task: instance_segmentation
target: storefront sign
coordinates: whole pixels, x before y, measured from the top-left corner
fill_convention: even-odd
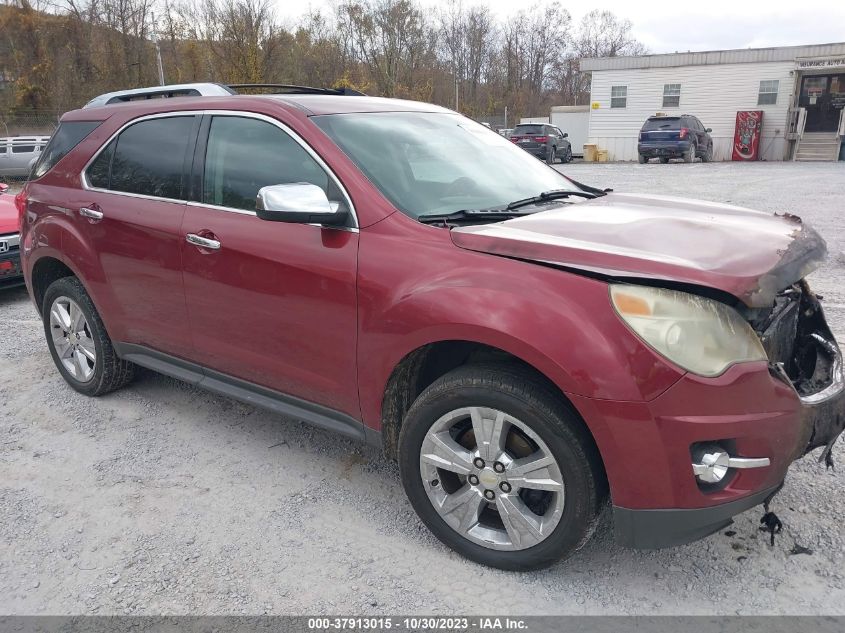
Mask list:
[[[845,57],[835,57],[837,58],[815,59],[811,59],[797,60],[797,68],[800,70],[823,69],[841,67],[845,67]]]

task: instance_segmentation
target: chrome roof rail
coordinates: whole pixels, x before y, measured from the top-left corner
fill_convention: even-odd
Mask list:
[[[102,94],[92,99],[83,107],[88,108],[145,99],[174,97],[179,96],[229,96],[237,93],[230,88],[216,83],[192,83],[188,84],[167,85],[125,90]]]

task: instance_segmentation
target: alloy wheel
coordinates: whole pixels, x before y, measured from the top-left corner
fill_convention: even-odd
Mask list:
[[[95,345],[87,319],[77,303],[68,297],[60,296],[54,300],[49,313],[51,337],[58,357],[66,371],[79,382],[88,382],[93,376],[96,366],[97,357]]]
[[[521,550],[537,545],[551,534],[561,520],[565,501],[563,477],[557,461],[544,441],[525,423],[500,410],[482,407],[465,407],[450,412],[438,419],[427,432],[420,451],[420,473],[428,498],[444,522],[464,537],[487,548],[498,550]]]

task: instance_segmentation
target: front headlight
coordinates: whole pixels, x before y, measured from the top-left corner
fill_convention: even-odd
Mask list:
[[[621,317],[641,339],[670,361],[693,373],[710,377],[719,375],[730,365],[741,362],[767,360],[766,352],[753,329],[734,309],[720,302],[684,292],[634,285],[613,284],[609,287],[612,303]]]

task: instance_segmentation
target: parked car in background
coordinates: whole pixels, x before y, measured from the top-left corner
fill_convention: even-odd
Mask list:
[[[0,182],[0,288],[4,288],[22,284],[24,280],[20,260],[20,250],[19,217],[14,197],[9,191],[9,185]]]
[[[535,569],[574,552],[589,539],[609,498],[618,541],[630,546],[650,548],[682,544],[728,526],[733,516],[771,499],[782,485],[791,462],[817,447],[829,452],[845,424],[845,378],[842,357],[819,300],[803,278],[824,262],[824,240],[800,217],[664,196],[611,193],[574,182],[474,121],[435,105],[291,86],[289,94],[237,95],[208,84],[205,96],[150,99],[68,112],[18,197],[25,278],[57,370],[73,389],[93,397],[126,386],[138,365],[374,445],[398,460],[402,483],[416,513],[442,542],[474,561],[506,569]]]
[[[527,152],[545,161],[549,164],[553,164],[558,158],[564,163],[571,161],[572,157],[571,145],[567,139],[568,135],[555,126],[544,124],[519,124],[513,130],[509,139]]]
[[[28,177],[31,166],[49,140],[50,136],[16,136],[0,138],[0,176],[14,178]]]
[[[502,128],[498,131],[500,135],[506,138],[510,138],[510,137],[514,130],[513,128]]]
[[[713,147],[710,135],[711,129],[704,126],[697,117],[691,115],[669,116],[658,114],[647,119],[640,131],[638,141],[638,154],[640,164],[648,162],[651,158],[658,158],[661,163],[667,163],[672,158],[681,158],[686,162],[693,162],[697,156],[704,162],[709,162],[712,158]]]

